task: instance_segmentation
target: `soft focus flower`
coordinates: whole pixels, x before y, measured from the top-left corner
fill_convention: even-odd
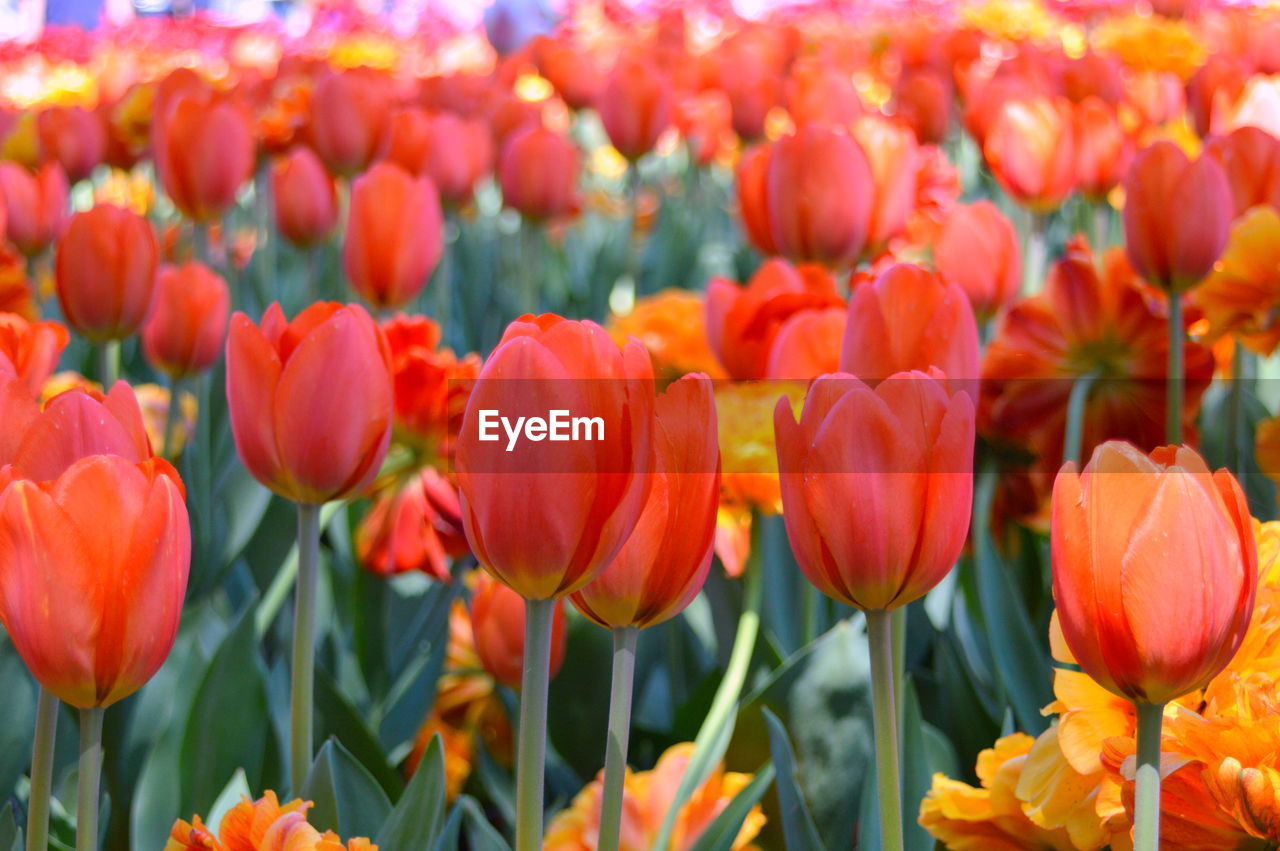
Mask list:
[[[772,146],[760,145],[749,150],[742,156],[735,170],[735,181],[738,215],[741,226],[749,242],[758,250],[767,255],[779,253],[774,240],[769,214],[767,189],[769,166],[772,156]]]
[[[386,79],[376,72],[358,69],[330,73],[317,82],[311,97],[308,137],[312,147],[334,176],[350,176],[366,169],[375,156],[389,116],[391,93]]]
[[[124,339],[140,329],[151,307],[158,262],[158,244],[150,222],[131,211],[110,205],[100,204],[91,209],[74,215],[59,242],[56,257],[56,274],[58,298],[67,324],[93,342]]]
[[[1052,537],[1054,597],[1065,640],[1082,669],[1107,690],[1133,700],[1160,704],[1202,687],[1229,662],[1242,641],[1251,616],[1257,577],[1257,555],[1242,490],[1227,471],[1210,472],[1199,455],[1189,448],[1161,448],[1148,457],[1128,443],[1108,442],[1099,447],[1081,473],[1070,463],[1059,474],[1054,486]]]
[[[579,165],[577,148],[565,136],[540,126],[529,126],[514,134],[504,145],[499,160],[498,177],[502,190],[504,203],[524,216],[541,221],[556,219],[575,213],[578,202],[577,182]]]
[[[250,118],[240,106],[210,93],[199,91],[179,96],[168,103],[153,127],[152,152],[158,177],[166,193],[183,214],[194,221],[203,223],[217,220],[234,204],[240,188],[252,175],[255,163],[255,149]]]
[[[892,239],[902,234],[917,197],[917,174],[920,155],[916,138],[911,131],[882,117],[868,114],[859,118],[852,124],[852,135],[866,156],[871,169],[873,205],[866,239],[872,251],[885,245]]]
[[[704,372],[714,379],[725,377],[725,373],[710,345],[705,325],[706,321],[703,299],[698,294],[678,289],[670,289],[637,300],[630,311],[624,315],[611,315],[607,328],[619,344],[624,344],[628,338],[635,337],[648,348],[658,377],[674,378],[692,372]]]
[[[446,112],[432,114],[418,109],[403,109],[392,114],[382,145],[382,157],[396,163],[410,173],[429,177],[447,202],[460,206],[470,200],[475,185],[492,167],[492,141],[487,128],[481,123]]]
[[[413,176],[393,162],[379,162],[352,182],[349,213],[343,246],[343,267],[350,285],[359,295],[377,309],[398,308],[414,298],[425,286],[443,250],[443,219],[438,192],[429,178]]]
[[[40,111],[36,118],[36,125],[42,157],[58,162],[73,184],[87,177],[103,161],[107,144],[106,130],[100,117],[95,113],[79,106],[54,107]]]
[[[991,201],[981,200],[970,205],[958,205],[944,221],[934,248],[934,264],[942,280],[959,286],[969,298],[976,316],[981,321],[988,320],[1017,297],[1021,281],[1021,258],[1017,233],[1012,224]]]
[[[15,163],[0,161],[0,198],[6,209],[6,237],[19,251],[28,256],[39,254],[61,235],[67,217],[69,187],[65,173],[57,163],[47,163],[34,173]]]
[[[382,322],[382,327],[389,344],[394,394],[396,438],[427,454],[428,459],[443,458],[448,454],[457,435],[470,390],[480,371],[480,358],[474,353],[459,358],[451,350],[439,348],[440,330],[435,322],[425,317],[398,315]]]
[[[357,528],[354,543],[360,565],[376,575],[384,576],[411,571],[421,571],[442,582],[450,581],[450,559],[456,559],[468,551],[461,523],[461,508],[455,488],[444,476],[432,467],[425,467],[410,477],[406,483],[396,485],[379,495]]]
[[[154,303],[142,331],[142,347],[149,363],[174,378],[181,378],[201,372],[211,366],[222,352],[230,306],[230,293],[224,280],[203,264],[192,262],[179,267],[163,266],[157,274]]]
[[[998,111],[983,143],[983,153],[990,168],[1003,189],[1018,203],[1038,213],[1052,212],[1063,202],[1076,186],[1075,151],[1072,105],[1065,98],[1039,97],[1007,100]]]
[[[1241,127],[1224,136],[1214,136],[1207,141],[1203,152],[1217,161],[1221,167],[1229,185],[1234,203],[1234,217],[1238,218],[1251,208],[1260,205],[1269,205],[1280,210],[1280,140],[1266,132],[1255,127]]]
[[[384,335],[362,307],[324,302],[311,305],[287,323],[278,304],[269,306],[259,327],[241,312],[233,315],[227,345],[227,398],[233,434],[241,460],[258,481],[288,500],[317,504],[354,495],[371,482],[386,454],[392,427],[392,395],[387,344]]]
[[[1252,126],[1263,130],[1280,139],[1280,75],[1256,75],[1249,79],[1235,103],[1223,110],[1223,114],[1214,116],[1214,129],[1218,132],[1225,132],[1236,128]]]
[[[638,56],[626,56],[619,61],[607,78],[597,103],[600,118],[613,146],[628,159],[637,159],[653,148],[661,134],[671,124],[672,102],[671,82],[653,62]]]
[[[591,48],[575,43],[573,39],[542,36],[534,40],[532,47],[533,58],[542,77],[550,81],[559,95],[571,109],[579,110],[592,107],[604,84],[604,74],[598,69],[595,55]]]
[[[1122,180],[1133,154],[1133,143],[1126,133],[1116,108],[1091,95],[1073,108],[1074,133],[1075,178],[1082,196],[1095,203],[1105,203],[1106,196]]]
[[[141,413],[147,439],[151,446],[163,449],[163,454],[170,458],[177,458],[194,433],[197,422],[198,404],[195,395],[184,390],[178,394],[178,409],[171,424],[168,416],[173,394],[169,387],[149,383],[136,385],[134,390]],[[171,425],[170,434],[166,435],[164,430]]]
[[[973,403],[966,392],[949,393],[942,375],[935,370],[932,376],[921,373],[900,373],[883,381],[873,390],[852,376],[839,373],[818,378],[811,386],[798,423],[787,400],[779,401],[774,416],[784,518],[792,549],[805,576],[826,595],[862,609],[893,609],[918,599],[941,580],[957,560],[967,535],[972,495]]]
[[[787,110],[796,127],[812,123],[846,127],[864,113],[864,107],[849,75],[830,62],[816,57],[806,57],[796,61],[784,83],[785,101]]]
[[[485,670],[499,682],[513,689],[520,689],[524,664],[525,600],[510,588],[482,572],[478,575],[471,601],[471,624],[477,654]],[[564,660],[567,639],[562,601],[556,600],[553,610],[550,664],[550,676],[554,678]]]
[[[906,74],[899,82],[895,93],[896,101],[896,117],[910,128],[921,145],[939,144],[945,139],[950,127],[953,108],[950,82],[941,74],[932,70],[924,69]]]
[[[338,203],[336,185],[317,156],[310,148],[297,147],[275,162],[271,171],[271,194],[276,227],[284,238],[299,246],[311,246],[323,240],[333,231],[338,219]]]
[[[1213,340],[1225,334],[1235,334],[1244,345],[1263,356],[1270,355],[1280,343],[1280,318],[1277,314],[1280,303],[1280,212],[1274,206],[1258,206],[1249,210],[1232,225],[1229,240],[1222,256],[1202,285],[1192,290],[1190,298],[1208,320],[1207,340]]]
[[[652,770],[627,773],[624,783],[620,851],[650,851],[693,753],[693,743],[681,743],[664,752]],[[736,795],[753,780],[751,775],[725,771],[718,767],[694,793],[677,814],[670,849],[691,848]],[[598,832],[602,780],[596,779],[575,797],[571,806],[557,814],[549,824],[542,846],[547,851],[592,851]],[[758,804],[748,814],[730,847],[735,851],[754,851],[753,842],[766,821]]]
[[[38,396],[45,382],[55,369],[62,352],[69,342],[69,335],[65,326],[53,321],[30,321],[14,313],[0,312],[0,373],[6,373],[20,378],[25,384],[33,397]]]

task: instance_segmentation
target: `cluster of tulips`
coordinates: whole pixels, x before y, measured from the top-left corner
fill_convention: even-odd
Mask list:
[[[433,29],[406,35],[343,6],[314,8],[309,31],[157,19],[99,32],[60,30],[0,49],[0,679],[13,709],[0,727],[0,847],[246,851],[772,849],[1254,849],[1280,844],[1280,528],[1272,476],[1280,480],[1280,399],[1267,388],[1280,335],[1280,11],[1183,1],[1107,4],[980,0],[921,16],[886,7],[849,15],[814,8],[749,21],[713,7],[648,13],[581,3],[554,26],[515,3],[494,6],[490,35]]]

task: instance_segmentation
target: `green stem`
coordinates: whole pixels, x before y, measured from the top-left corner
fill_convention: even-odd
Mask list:
[[[179,378],[173,378],[170,383],[170,392],[169,399],[162,436],[161,456],[171,460],[176,460],[175,443],[176,426],[180,421],[181,397],[183,390],[183,381]]]
[[[1045,276],[1048,253],[1046,234],[1048,220],[1046,216],[1039,214],[1032,214],[1028,231],[1024,255],[1025,261],[1022,291],[1024,295],[1034,294],[1042,289]]]
[[[809,582],[802,582],[802,623],[803,627],[802,640],[802,646],[806,646],[814,641],[821,632],[820,614],[821,592]]]
[[[1161,783],[1160,766],[1161,739],[1164,704],[1136,703],[1137,717],[1137,763],[1134,832],[1134,851],[1155,851],[1159,848]]]
[[[312,763],[316,600],[318,579],[319,505],[298,503],[298,570],[292,654],[291,689],[291,737],[290,756],[291,778],[295,795],[301,788]]]
[[[1166,431],[1166,440],[1168,444],[1179,445],[1183,442],[1182,424],[1183,410],[1183,355],[1184,339],[1182,299],[1179,293],[1174,292],[1169,294],[1169,316],[1168,323],[1169,345],[1166,405],[1167,410]]]
[[[1090,372],[1074,380],[1068,401],[1063,448],[1063,461],[1079,464],[1081,460],[1084,416],[1089,395],[1097,377],[1094,372]]]
[[[1244,396],[1244,365],[1245,349],[1238,339],[1234,344],[1227,410],[1227,439],[1225,443],[1227,466],[1242,484],[1244,480],[1246,451],[1242,432]]]
[[[898,727],[892,676],[893,656],[893,630],[891,613],[883,610],[868,610],[866,616],[872,671],[873,714],[881,828],[881,848],[885,851],[902,851],[904,846],[903,833]]]
[[[1092,226],[1093,250],[1096,256],[1100,258],[1110,241],[1111,208],[1105,198],[1098,201],[1093,205]]]
[[[555,599],[538,600],[530,599],[526,601],[525,638],[519,724],[516,783],[516,851],[539,851],[542,843],[547,712],[553,620]]]
[[[28,801],[26,851],[46,851],[48,846],[50,801],[51,797],[54,753],[59,705],[58,699],[41,687],[39,689],[30,778],[30,791]]]
[[[638,631],[634,626],[613,629],[613,661],[611,695],[600,821],[597,851],[617,851],[620,845],[621,825],[634,680],[635,659]]]
[[[213,268],[212,257],[208,224],[203,222],[196,222],[193,226],[193,255],[195,259],[206,266]]]
[[[299,543],[295,541],[277,573],[263,595],[255,613],[255,634],[259,640],[264,638],[288,597],[297,577],[299,568]],[[324,505],[320,511],[320,526],[324,527],[328,524],[341,506],[341,502],[332,502]]]
[[[908,614],[908,606],[900,606],[890,612],[892,629],[891,644],[893,652],[892,687],[895,696],[904,694],[905,685],[906,645]],[[904,719],[905,701],[895,700],[895,720],[898,730],[903,729]]]
[[[104,391],[109,391],[120,377],[121,371],[121,340],[109,340],[100,344],[98,351],[99,361],[99,375]]]
[[[98,834],[99,790],[102,765],[102,729],[104,710],[100,707],[80,709],[80,753],[78,774],[76,851],[96,851]]]

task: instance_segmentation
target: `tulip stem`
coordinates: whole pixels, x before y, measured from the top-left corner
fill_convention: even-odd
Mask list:
[[[100,344],[98,351],[99,361],[99,375],[104,391],[109,391],[120,377],[121,369],[121,340],[109,340]]]
[[[291,690],[291,741],[290,760],[292,787],[296,796],[302,787],[312,762],[316,600],[318,579],[319,505],[298,503],[298,566],[292,655]]]
[[[1161,780],[1160,767],[1160,754],[1164,704],[1135,703],[1137,714],[1137,763],[1134,828],[1134,851],[1155,851],[1159,848]]]
[[[542,842],[547,708],[549,684],[553,615],[556,601],[528,599],[526,603],[524,658],[520,704],[516,785],[516,851],[539,851]]]
[[[884,610],[867,610],[866,616],[872,671],[873,714],[881,828],[881,848],[885,851],[900,851],[904,848],[897,716],[893,684],[893,632],[892,613]]]
[[[1169,313],[1168,325],[1169,343],[1166,406],[1166,440],[1168,444],[1179,445],[1183,442],[1182,418],[1183,414],[1183,352],[1185,335],[1183,326],[1181,294],[1173,292],[1168,295]]]
[[[1025,259],[1024,276],[1022,291],[1024,295],[1034,294],[1042,289],[1048,256],[1047,233],[1048,217],[1042,214],[1032,214],[1028,232],[1024,255]]]
[[[1093,221],[1092,225],[1093,235],[1093,249],[1096,257],[1101,258],[1110,241],[1111,209],[1109,202],[1104,199],[1093,204]]]
[[[892,693],[895,697],[895,720],[898,730],[903,729],[904,721],[905,701],[896,698],[904,693],[906,670],[906,642],[908,619],[908,606],[900,606],[891,612],[892,633],[891,637],[893,653],[892,682]],[[898,751],[901,759],[902,751],[901,745]]]
[[[170,391],[162,437],[161,456],[172,461],[176,460],[177,454],[175,450],[175,428],[179,420],[179,410],[181,406],[182,383],[181,379],[175,378],[170,382]]]
[[[104,710],[99,706],[80,710],[80,751],[78,773],[76,851],[96,851],[98,834],[99,792],[102,763],[102,730]]]
[[[59,702],[49,691],[39,688],[30,777],[30,791],[28,801],[26,851],[46,851],[48,845],[50,801],[51,797],[54,753],[59,706]]]
[[[1090,372],[1074,380],[1068,399],[1063,447],[1063,461],[1077,464],[1081,461],[1084,416],[1090,392],[1097,377],[1096,372]]]
[[[634,626],[613,629],[613,659],[610,709],[599,832],[596,851],[617,851],[620,844],[621,826],[634,680],[635,659],[638,631]]]

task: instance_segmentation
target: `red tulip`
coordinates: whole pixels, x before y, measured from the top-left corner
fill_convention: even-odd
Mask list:
[[[945,283],[924,269],[907,264],[897,264],[886,270],[873,281],[855,286],[849,305],[848,320],[841,357],[841,370],[873,384],[892,374],[935,367],[942,370],[953,381],[972,381],[979,375],[979,342],[975,318],[965,292],[955,283]]]
[[[391,94],[387,80],[376,73],[358,69],[328,74],[317,83],[312,94],[310,118],[308,128],[311,145],[333,175],[350,176],[365,170],[373,160],[383,136],[389,115]]]
[[[512,136],[504,146],[500,158],[498,173],[505,205],[534,220],[547,220],[559,218],[575,212],[577,205],[578,152],[573,144],[562,135],[541,126],[528,126]]]
[[[230,303],[229,289],[223,279],[203,264],[192,262],[179,267],[163,266],[157,276],[155,300],[150,314],[142,330],[142,343],[144,354],[151,365],[174,378],[181,378],[202,372],[215,362],[222,350],[227,326]]]
[[[782,97],[781,70],[751,39],[726,42],[724,48],[718,52],[719,70],[719,86],[730,99],[733,128],[744,140],[756,140],[764,135],[766,122],[769,112],[780,104]]]
[[[793,552],[804,574],[822,593],[864,610],[895,609],[922,597],[947,574],[960,554],[968,531],[973,480],[974,408],[967,392],[949,395],[945,381],[915,371],[896,375],[871,389],[854,377],[842,373],[820,377],[811,385],[798,424],[788,398],[780,400],[774,416],[784,520]]]
[[[1159,142],[1139,152],[1124,179],[1126,200],[1123,215],[1127,254],[1135,270],[1152,284],[1173,292],[1180,292],[1196,285],[1210,272],[1227,243],[1233,208],[1231,189],[1221,168],[1211,156],[1202,156],[1193,163],[1173,142]]]
[[[1130,700],[1161,704],[1203,687],[1227,665],[1244,638],[1253,610],[1258,564],[1250,516],[1241,487],[1225,469],[1212,474],[1201,457],[1189,447],[1162,447],[1148,456],[1128,443],[1113,441],[1100,445],[1082,472],[1067,463],[1054,484],[1051,537],[1054,598],[1065,641],[1081,668],[1101,686]]]
[[[53,321],[40,321],[32,322],[14,313],[0,313],[0,373],[12,375],[22,380],[33,398],[39,396],[45,382],[57,366],[59,358],[69,341],[69,335],[65,326]]]
[[[1088,97],[1073,108],[1076,182],[1081,193],[1086,199],[1096,203],[1105,203],[1106,196],[1121,180],[1133,156],[1133,146],[1121,124],[1117,110],[1094,97]]]
[[[1075,187],[1075,154],[1071,103],[1064,98],[1052,98],[1040,95],[1024,99],[1011,99],[1003,103],[985,137],[983,151],[989,167],[1003,189],[1018,203],[1038,213],[1050,212],[1060,206]]]
[[[338,213],[337,193],[333,178],[327,173],[318,156],[310,148],[298,147],[274,163],[271,174],[271,190],[276,226],[282,236],[298,246],[307,247],[322,241],[330,235],[337,223]]]
[[[905,229],[908,216],[916,207],[919,151],[914,135],[910,130],[879,116],[867,115],[854,122],[852,133],[859,146],[866,155],[874,182],[871,189],[873,201],[867,241],[872,251],[885,247],[889,240],[902,234]]]
[[[100,204],[87,211],[75,214],[58,243],[55,268],[58,297],[64,316],[71,327],[95,343],[128,337],[140,329],[151,307],[158,262],[158,244],[150,222],[132,211],[112,205]]]
[[[600,625],[611,628],[652,626],[674,617],[688,605],[701,589],[710,567],[719,500],[719,452],[715,404],[711,380],[703,374],[690,374],[671,385],[655,403],[654,462],[651,490],[640,518],[625,545],[599,576],[570,598],[577,609]]]
[[[652,370],[645,347],[633,339],[621,352],[605,330],[591,322],[570,321],[550,314],[513,321],[486,363],[468,401],[456,450],[455,466],[468,541],[482,566],[526,599],[559,598],[585,585],[615,557],[636,524],[646,497],[651,456]],[[571,417],[599,418],[603,426],[594,431],[588,423],[577,441],[522,442],[517,451],[502,427],[492,421],[495,416],[507,417],[508,427],[520,417],[549,418],[552,410],[568,411]],[[499,439],[481,441],[482,417],[487,417],[489,435],[500,433]]]
[[[1251,126],[1243,126],[1224,136],[1212,137],[1207,141],[1203,152],[1218,162],[1225,175],[1233,197],[1234,218],[1238,218],[1253,206],[1270,205],[1280,210],[1280,141],[1265,131]]]
[[[240,188],[251,178],[255,163],[255,144],[250,118],[242,108],[227,100],[203,91],[196,91],[177,96],[168,103],[152,129],[152,152],[159,181],[174,204],[183,214],[194,221],[205,223],[217,220],[233,206]]]
[[[740,221],[751,244],[763,254],[770,255],[778,253],[774,240],[768,211],[767,180],[769,165],[773,150],[770,145],[761,145],[746,152],[739,161],[736,170],[735,179]]]
[[[492,143],[488,129],[478,122],[463,119],[451,113],[431,114],[419,109],[403,109],[392,114],[382,148],[382,157],[396,163],[410,173],[429,177],[437,187],[442,197],[453,204],[464,204],[470,200],[475,184],[491,169]]]
[[[471,600],[471,625],[477,654],[486,671],[502,684],[517,690],[521,687],[524,662],[525,602],[516,592],[481,572]],[[550,676],[554,677],[563,663],[567,643],[565,618],[562,604],[557,600],[553,610],[550,665]]]
[[[811,379],[823,374],[839,371],[840,351],[847,324],[847,308],[842,305],[816,310],[805,310],[794,314],[781,324],[771,346],[764,377],[772,379]]]
[[[934,249],[934,263],[940,277],[946,282],[958,285],[967,295],[975,313],[982,320],[988,319],[1017,297],[1021,281],[1021,261],[1018,235],[1013,225],[991,201],[982,200],[970,205],[958,205],[944,222]]]
[[[941,73],[931,70],[923,70],[906,74],[899,83],[896,94],[898,118],[912,129],[920,145],[939,144],[944,141],[949,131],[952,117],[952,94],[949,81]]]
[[[6,207],[6,237],[23,255],[32,256],[39,254],[61,235],[68,215],[68,200],[69,190],[66,175],[57,163],[47,163],[34,173],[15,163],[0,161],[0,199]]]
[[[1242,58],[1224,53],[1213,53],[1208,56],[1205,61],[1187,82],[1186,93],[1188,110],[1191,114],[1197,133],[1202,137],[1208,136],[1212,129],[1215,111],[1228,104],[1234,104],[1242,93],[1251,75],[1251,70]]]
[[[75,462],[92,455],[116,455],[134,463],[143,463],[153,455],[137,396],[129,385],[120,380],[104,395],[93,391],[69,390],[51,399],[41,411],[34,400],[24,399],[19,407],[11,405],[7,411],[0,460],[11,467],[13,477],[43,482],[55,480]]]
[[[766,205],[773,241],[781,254],[799,262],[814,262],[837,266],[848,265],[858,259],[869,237],[874,207],[875,181],[869,161],[857,142],[840,131],[812,123],[776,142],[770,157],[766,178]]]
[[[590,49],[579,46],[572,39],[540,36],[533,41],[533,58],[541,75],[551,82],[556,91],[570,108],[576,110],[586,109],[593,106],[604,84],[604,76],[596,66],[595,58]]]
[[[276,493],[295,502],[316,504],[348,497],[361,491],[375,476],[388,448],[392,421],[392,394],[389,373],[389,354],[384,335],[362,307],[329,303],[314,303],[287,323],[277,303],[268,308],[259,327],[240,312],[232,317],[227,346],[227,398],[233,434],[242,461],[253,477]]]
[[[36,122],[42,156],[58,163],[73,184],[85,178],[102,162],[106,152],[107,140],[106,129],[102,120],[97,114],[81,107],[51,107],[40,112],[36,118]]]
[[[826,124],[836,126],[848,126],[865,111],[849,74],[835,67],[831,62],[815,58],[806,58],[796,62],[785,82],[786,107],[794,123],[799,127],[809,124]]]
[[[440,331],[436,323],[425,317],[400,315],[384,321],[382,327],[389,344],[394,394],[395,422],[397,439],[425,452],[429,458],[447,454],[456,438],[471,387],[480,372],[480,358],[473,353],[459,359],[450,349],[439,349]]]
[[[626,57],[619,61],[609,76],[597,103],[600,119],[614,147],[628,159],[638,159],[653,148],[661,134],[671,123],[672,99],[670,80],[649,60],[633,57]]]
[[[355,534],[356,555],[361,565],[376,575],[385,576],[412,571],[421,571],[441,582],[451,581],[448,559],[460,557],[468,551],[461,523],[461,510],[456,491],[450,482],[433,468],[425,467],[403,486],[380,496],[362,520]]]
[[[175,637],[187,583],[190,555],[190,534],[182,486],[174,469],[160,458],[138,464],[117,455],[95,455],[75,462],[52,482],[12,481],[12,471],[0,474],[10,480],[0,497],[0,620],[28,668],[45,689],[66,703],[82,708],[109,706],[140,688],[163,664]]]
[[[443,219],[438,195],[433,183],[426,177],[415,178],[393,162],[378,162],[352,183],[348,220],[343,249],[343,268],[353,289],[370,304],[380,309],[401,307],[419,294],[426,284],[443,250]]]

